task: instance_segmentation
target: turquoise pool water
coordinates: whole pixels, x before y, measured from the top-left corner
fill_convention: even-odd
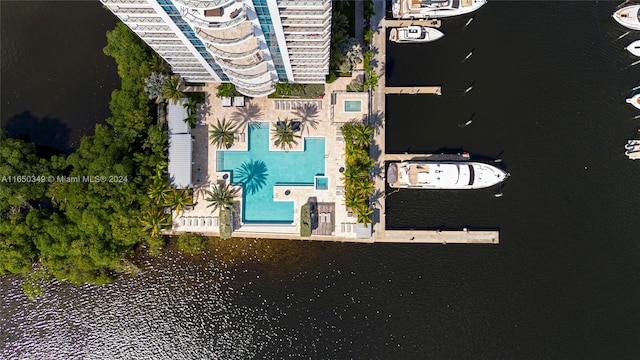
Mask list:
[[[317,177],[315,182],[315,186],[316,190],[328,190],[328,178],[326,177]]]
[[[362,104],[361,100],[345,100],[344,103],[344,111],[347,112],[361,112],[362,108]]]
[[[244,186],[242,217],[244,223],[293,223],[293,202],[273,201],[273,185],[309,185],[313,189],[315,176],[323,176],[325,171],[325,140],[321,138],[304,138],[304,151],[269,151],[269,125],[265,123],[259,123],[249,127],[248,134],[248,151],[218,151],[217,171],[230,171],[232,184]]]

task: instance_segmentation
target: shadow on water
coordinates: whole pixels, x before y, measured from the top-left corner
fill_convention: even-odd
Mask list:
[[[29,140],[38,146],[43,147],[50,147],[64,152],[68,154],[73,151],[68,145],[70,137],[70,130],[67,125],[56,118],[51,118],[47,116],[40,118],[35,116],[29,111],[25,111],[9,118],[4,127],[8,137]]]
[[[267,171],[268,171],[266,163],[261,160],[251,160],[242,164],[237,170],[237,180],[244,184],[244,189],[250,194],[254,194],[260,190],[266,183],[268,175]]]

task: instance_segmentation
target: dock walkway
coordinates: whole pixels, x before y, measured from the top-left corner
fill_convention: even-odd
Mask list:
[[[411,87],[385,87],[384,92],[386,94],[409,95],[442,95],[442,90],[441,86],[415,86]]]

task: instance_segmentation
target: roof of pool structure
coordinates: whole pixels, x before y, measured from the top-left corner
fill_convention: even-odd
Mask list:
[[[325,138],[306,138],[297,141],[304,142],[304,151],[270,151],[269,123],[256,123],[249,126],[248,133],[248,151],[217,151],[217,172],[230,172],[230,182],[234,185],[239,185],[243,186],[242,209],[242,223],[290,224],[294,222],[294,201],[274,201],[274,186],[289,185],[293,186],[308,185],[311,191],[314,187],[315,177],[325,175]]]

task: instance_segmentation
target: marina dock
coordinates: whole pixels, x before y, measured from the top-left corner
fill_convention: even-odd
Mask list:
[[[411,87],[384,87],[384,94],[410,95],[442,95],[442,90],[441,86],[415,86]]]
[[[397,154],[390,154],[382,153],[382,161],[406,161],[413,160],[420,161],[418,160],[433,161],[462,161],[469,160],[469,156],[467,153],[457,154],[415,154],[411,153]]]
[[[468,154],[386,154],[385,149],[385,95],[389,94],[436,95],[442,95],[442,90],[440,86],[397,87],[385,87],[386,81],[384,74],[386,46],[386,27],[417,25],[427,26],[432,20],[384,20],[380,14],[385,14],[384,7],[384,2],[375,2],[377,19],[380,26],[379,31],[374,34],[372,45],[379,50],[375,55],[379,77],[379,82],[371,96],[372,113],[382,115],[371,117],[370,124],[380,130],[375,132],[370,154],[380,170],[373,178],[375,188],[383,194],[372,202],[374,209],[372,242],[391,243],[420,243],[447,244],[499,244],[499,231],[471,230],[467,229],[455,230],[386,230],[386,196],[393,196],[393,192],[386,193],[385,174],[385,162],[389,161],[422,160],[468,160]],[[434,28],[440,25],[440,20]],[[420,191],[418,190],[404,190],[408,191]]]
[[[464,229],[461,231],[420,230],[385,230],[385,237],[382,239],[377,239],[376,242],[401,243],[428,243],[451,244],[499,244],[499,231],[473,231]]]

